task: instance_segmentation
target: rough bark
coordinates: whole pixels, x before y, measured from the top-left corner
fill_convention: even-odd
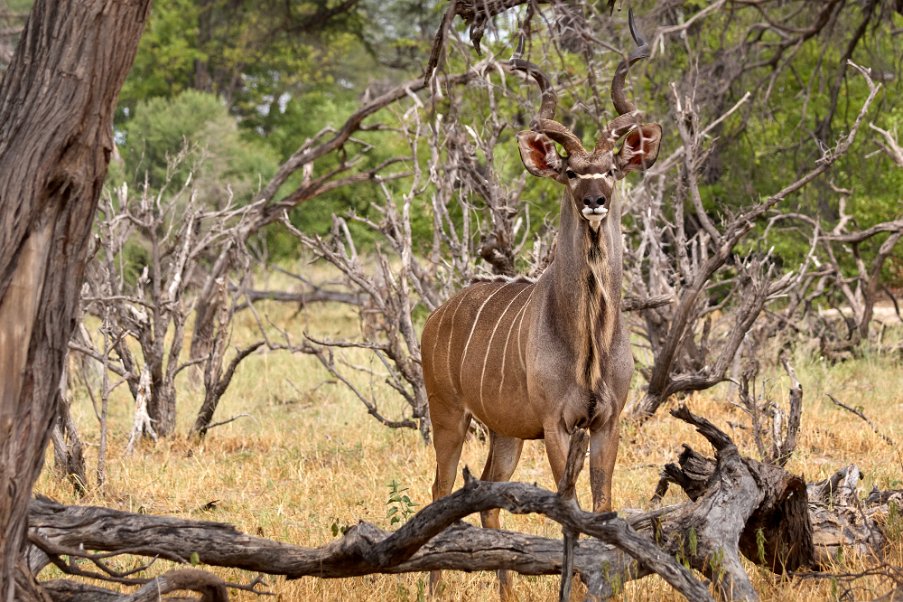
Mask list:
[[[890,503],[901,504],[903,491],[874,491],[865,501],[858,498],[857,488],[861,475],[857,466],[845,467],[826,480],[807,485],[801,478],[786,472],[778,466],[743,457],[743,462],[754,476],[764,496],[746,521],[738,542],[740,552],[750,560],[777,573],[782,573],[806,567],[830,567],[842,551],[878,557],[887,542],[882,527],[882,516],[888,516]],[[668,481],[678,484],[692,500],[708,494],[719,481],[717,463],[686,446],[676,465],[665,466],[657,495],[662,495]],[[671,413],[683,413],[682,408]]]
[[[243,242],[266,226],[281,219],[285,212],[328,191],[348,185],[376,180],[377,174],[385,181],[399,176],[382,173],[385,168],[398,162],[398,159],[390,159],[367,171],[348,172],[358,162],[347,156],[347,144],[354,134],[364,128],[379,129],[372,124],[365,126],[364,121],[389,105],[418,93],[428,87],[427,83],[419,79],[406,82],[363,104],[338,129],[326,128],[300,146],[291,157],[282,164],[268,184],[258,193],[253,204],[254,212],[236,235],[236,242]],[[215,318],[219,308],[215,296],[216,282],[234,266],[232,258],[226,249],[209,269],[197,297],[190,353],[191,357],[200,357],[208,354],[212,345]],[[298,186],[286,194],[281,194],[280,189],[294,174],[312,165],[318,160],[337,151],[342,153],[339,167],[312,178],[305,177]],[[470,82],[484,73],[485,62],[475,66],[464,73],[441,78],[435,85],[435,90],[443,90]]]
[[[126,595],[102,588],[72,581],[60,580],[46,582],[42,585],[54,602],[159,602],[163,595],[176,591],[189,590],[197,592],[202,595],[198,602],[225,602],[229,599],[226,585],[222,580],[208,572],[196,569],[177,569],[150,580],[140,588],[130,595]],[[165,598],[172,602],[186,599]]]
[[[759,277],[752,279],[748,290],[738,290],[744,300],[735,311],[733,325],[717,353],[707,357],[706,334],[702,338],[701,347],[688,355],[698,358],[688,366],[681,366],[681,355],[697,344],[694,340],[698,328],[708,334],[710,328],[699,320],[706,314],[701,309],[706,303],[710,283],[735,255],[736,250],[751,233],[757,221],[764,220],[771,211],[781,206],[786,199],[825,174],[837,160],[849,151],[880,88],[863,68],[850,63],[863,77],[870,90],[847,134],[841,137],[832,149],[825,149],[812,168],[771,196],[724,223],[720,230],[712,225],[702,208],[693,158],[703,152],[699,135],[692,136],[684,127],[681,132],[684,140],[683,151],[688,186],[706,239],[707,252],[700,255],[704,258],[691,268],[685,252],[679,282],[683,283],[669,316],[651,314],[647,319],[656,335],[652,338],[655,356],[644,395],[630,404],[626,410],[627,415],[641,422],[647,419],[671,396],[679,393],[707,389],[725,380],[730,366],[744,338],[770,298],[793,284],[790,274],[774,280],[765,265],[758,265]],[[689,100],[677,98],[678,103],[687,107],[680,118],[695,120]],[[675,246],[680,254],[688,242],[681,226]]]
[[[81,496],[87,493],[87,479],[83,447],[75,424],[69,412],[68,401],[63,397],[60,404],[56,423],[51,432],[51,439],[53,443],[55,470],[57,474],[71,483],[77,495]]]
[[[731,492],[740,495],[750,495],[755,502],[736,535],[737,548],[745,557],[778,573],[795,570],[812,563],[814,553],[811,521],[807,509],[806,486],[802,479],[786,472],[778,466],[758,462],[749,458],[742,458],[743,465],[755,482],[754,490]],[[713,477],[719,469],[717,462],[704,456],[685,445],[677,464],[669,464],[663,470],[663,481],[677,483],[692,500],[698,500],[720,486]],[[735,512],[737,507],[728,507],[728,512]],[[659,492],[664,492],[660,485]]]
[[[34,5],[13,60],[0,85],[0,350],[0,568],[0,600],[33,599],[39,594],[28,586],[29,577],[14,578],[17,561],[23,557],[27,512],[33,484],[39,474],[59,399],[59,382],[82,283],[91,225],[112,150],[112,116],[117,95],[130,66],[150,8],[150,0],[109,1],[97,0],[38,0]]]

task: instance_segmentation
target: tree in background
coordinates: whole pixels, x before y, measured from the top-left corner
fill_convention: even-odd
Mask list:
[[[214,94],[188,89],[172,97],[154,97],[138,102],[132,118],[123,122],[121,133],[124,143],[120,146],[123,162],[112,175],[114,186],[119,178],[136,188],[147,184],[153,191],[161,191],[170,180],[180,187],[191,174],[196,192],[206,204],[213,207],[222,205],[229,196],[246,203],[264,181],[272,177],[277,167],[276,152],[257,137],[242,137],[236,119],[229,114],[223,101]]]
[[[349,87],[350,82],[360,83],[362,70],[350,75],[361,60],[362,48],[358,41],[364,20],[361,0],[283,2],[272,0],[257,2],[246,0],[163,0],[156,5],[132,73],[124,86],[120,110],[129,114],[140,101],[153,97],[173,97],[188,89],[211,93],[221,98],[230,111],[242,119],[248,129],[260,128],[261,134],[270,131],[288,99],[321,85]]]

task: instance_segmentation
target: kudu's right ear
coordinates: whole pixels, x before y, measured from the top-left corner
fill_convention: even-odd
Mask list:
[[[559,155],[553,141],[544,134],[525,129],[517,134],[517,138],[521,157],[525,166],[530,173],[537,176],[555,178],[560,175],[563,164],[562,159]]]

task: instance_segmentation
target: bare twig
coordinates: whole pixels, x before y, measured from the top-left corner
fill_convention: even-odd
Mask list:
[[[826,392],[825,394],[834,404],[847,411],[855,415],[865,422],[873,431],[877,435],[888,444],[895,448],[895,442],[889,437],[881,432],[877,427],[864,413],[860,408],[847,405],[839,400],[831,394]]]

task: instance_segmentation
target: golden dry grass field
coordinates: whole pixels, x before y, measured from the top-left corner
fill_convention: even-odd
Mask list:
[[[132,403],[121,386],[111,402],[108,480],[103,492],[94,487],[81,500],[47,468],[35,490],[64,503],[102,505],[125,510],[228,522],[246,532],[302,546],[319,546],[335,539],[335,529],[364,519],[388,530],[390,482],[405,490],[418,508],[429,502],[434,456],[415,431],[391,430],[377,423],[344,387],[329,383],[327,373],[310,357],[271,352],[256,354],[242,364],[217,413],[217,421],[242,412],[252,415],[213,430],[202,443],[185,437],[203,394],[184,372],[179,390],[180,435],[165,441],[143,443],[130,458],[124,454],[132,413]],[[833,405],[824,394],[829,392],[851,405],[860,405],[888,437],[903,443],[903,367],[900,360],[868,353],[864,358],[833,367],[799,352],[793,360],[805,392],[801,441],[787,469],[811,480],[824,478],[843,465],[856,462],[865,474],[864,488],[903,488],[903,449],[888,445],[857,418]],[[711,448],[688,426],[668,416],[665,408],[640,428],[625,424],[614,484],[615,507],[648,508],[661,465],[674,460],[685,442],[708,454]],[[417,600],[425,597],[426,574],[336,580],[267,578],[269,590],[285,601],[328,600]],[[353,335],[358,329],[357,319],[345,306],[315,305],[297,313],[295,306],[261,304],[259,312],[298,337],[305,331],[330,336]],[[835,600],[842,589],[833,580],[787,579],[750,565],[748,569],[764,601]],[[728,425],[749,423],[743,413],[732,405],[731,389],[726,384],[687,399],[690,408],[727,430],[746,454],[756,456],[749,432]],[[440,600],[496,600],[495,574],[445,573]],[[98,428],[89,400],[80,385],[73,390],[73,412],[87,445],[90,477],[97,460]],[[540,442],[528,442],[514,479],[552,488],[553,482]],[[515,588],[520,600],[557,600],[558,580],[553,577],[517,577]],[[681,599],[656,577],[628,584],[619,599],[632,601]],[[502,515],[505,528],[556,537],[561,529],[543,517]],[[243,344],[256,338],[256,322],[248,311],[237,315],[232,344]],[[401,404],[386,386],[363,378],[359,384],[376,393],[386,414],[401,410]],[[466,444],[462,462],[479,474],[487,445],[473,439]],[[865,578],[856,584],[855,599],[871,599],[887,590],[887,583]],[[764,386],[774,398],[786,401],[788,381],[783,373],[771,372]],[[897,520],[887,561],[903,567],[903,542]],[[876,560],[845,558],[837,571],[856,571]],[[213,569],[229,581],[249,582],[253,574]],[[585,474],[580,483],[581,499],[590,499]],[[251,593],[235,592],[235,600],[259,599]],[[372,360],[358,352],[353,360],[366,365]],[[670,491],[666,503],[681,501],[679,494]],[[168,563],[158,562],[152,571],[164,571]],[[41,578],[52,578],[54,569],[48,569]],[[202,510],[212,500],[216,509]],[[123,564],[137,567],[138,559]]]

